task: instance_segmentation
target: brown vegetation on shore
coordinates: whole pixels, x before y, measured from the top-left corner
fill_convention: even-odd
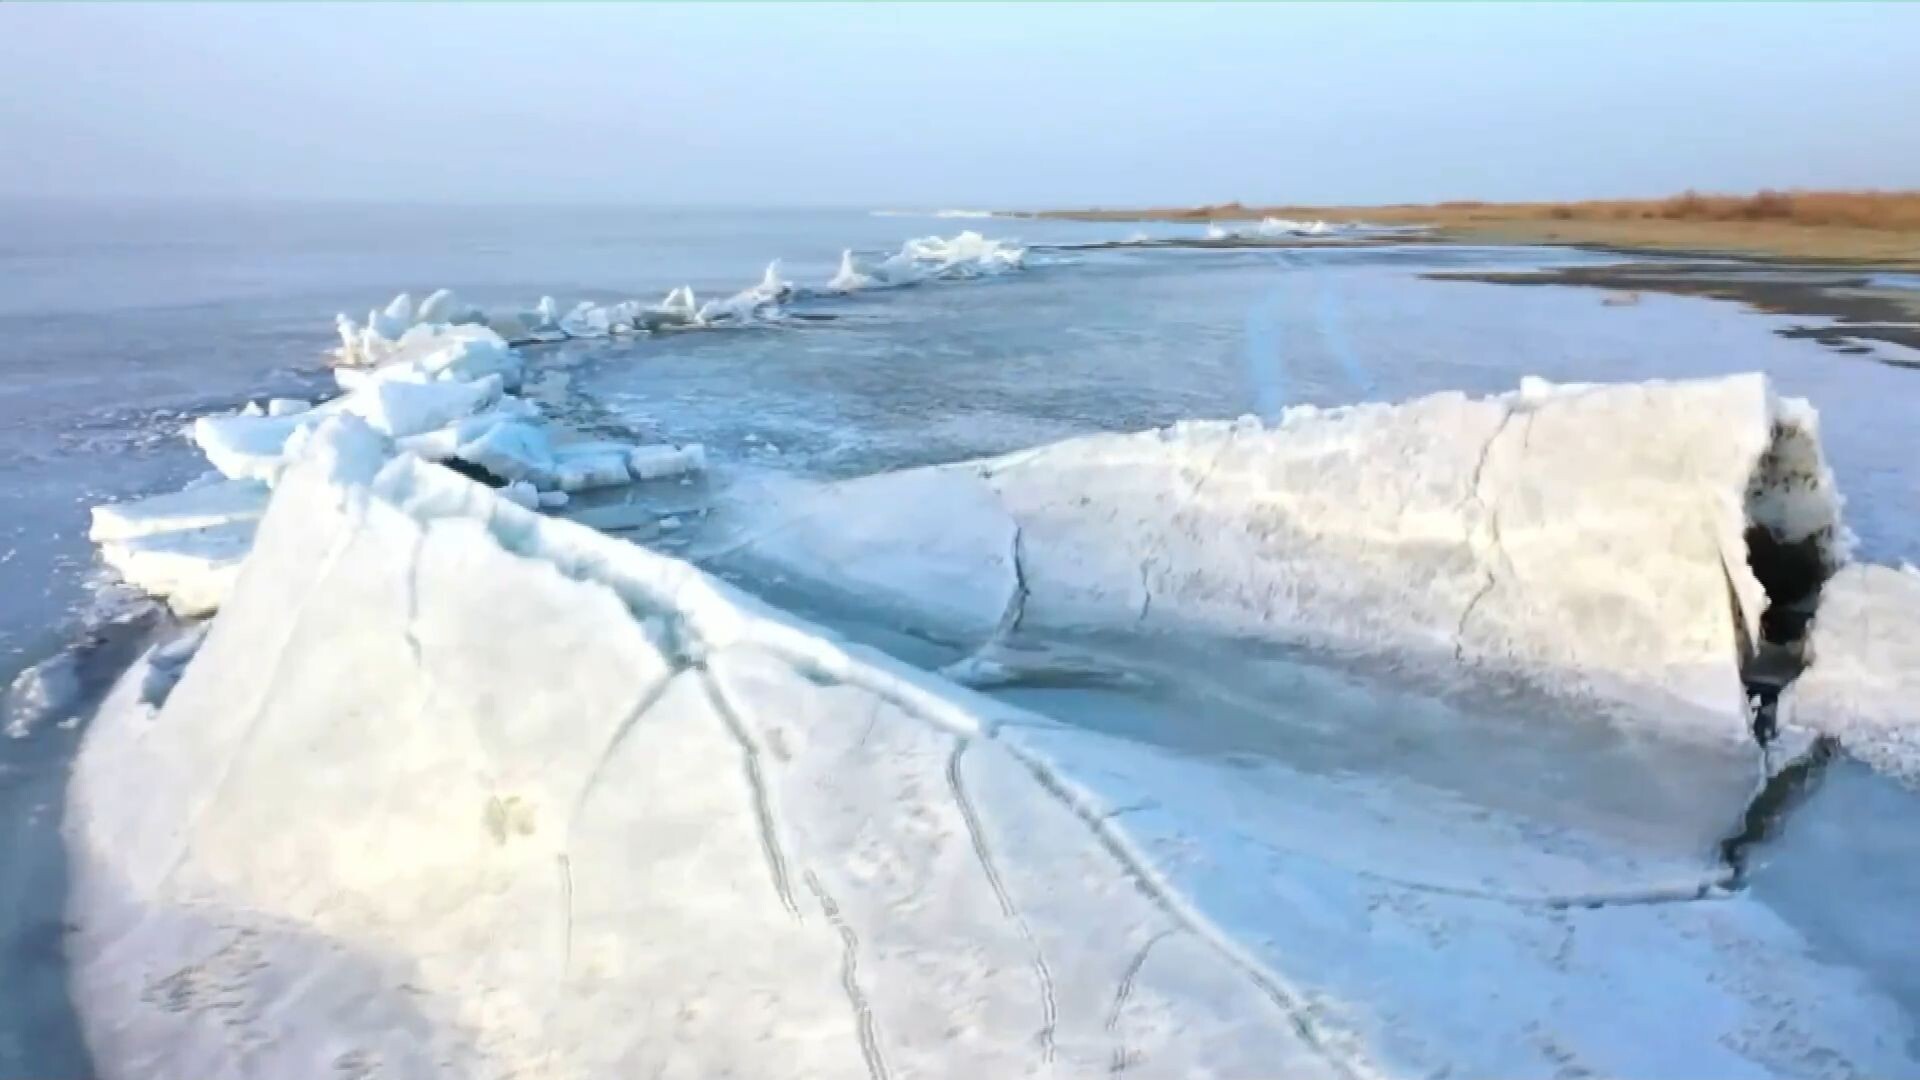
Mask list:
[[[1686,192],[1665,198],[1516,203],[1467,201],[1379,206],[1248,206],[1236,201],[1182,209],[1047,211],[1036,216],[1104,220],[1230,221],[1277,217],[1430,225],[1439,238],[1484,242],[1555,243],[1657,250],[1715,251],[1902,265],[1920,264],[1920,191],[1859,191],[1765,190],[1750,195]]]
[[[1450,212],[1485,210],[1502,219],[1533,217],[1551,220],[1778,222],[1817,227],[1836,226],[1873,229],[1920,230],[1920,191],[1789,191],[1765,190],[1749,195],[1702,193],[1690,190],[1664,199],[1628,200],[1599,200],[1528,204],[1493,204],[1478,202],[1440,203],[1435,209]]]

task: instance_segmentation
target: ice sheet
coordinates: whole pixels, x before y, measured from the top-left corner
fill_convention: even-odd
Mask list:
[[[674,561],[517,507],[478,486],[404,456],[387,465],[373,433],[345,421],[325,428],[278,491],[240,585],[157,718],[130,685],[90,729],[70,793],[76,997],[101,1076],[308,1075],[376,1060],[389,1075],[614,1074],[814,1076],[924,1073],[1105,1075],[1117,1055],[1149,1072],[1368,1076],[1366,1060],[1278,977],[1253,965],[1144,876],[1125,848],[1098,841],[1045,765],[1020,759],[982,728],[998,709],[875,656],[850,652]]]
[[[1857,973],[1823,965],[1791,929],[1750,900],[1592,894],[1594,887],[1665,885],[1674,852],[1596,822],[1544,833],[1520,817],[1421,819],[1447,801],[1400,785],[1341,785],[1335,775],[1241,769],[1055,725],[829,638],[671,559],[529,511],[450,473],[402,456],[351,417],[323,427],[279,487],[233,597],[156,716],[134,671],[88,732],[69,794],[75,996],[100,1076],[308,1075],[375,1062],[389,1075],[1061,1075],[1380,1076],[1414,1074],[1795,1076],[1910,1073],[1905,1019]],[[1508,843],[1469,862],[1427,848],[1505,831]]]
[[[1289,641],[1519,676],[1560,693],[1616,705],[1642,720],[1699,737],[1741,740],[1747,735],[1739,666],[1767,597],[1747,563],[1743,533],[1751,519],[1838,537],[1839,503],[1813,437],[1799,438],[1811,410],[1777,399],[1762,376],[1712,380],[1553,387],[1532,379],[1518,392],[1478,400],[1446,393],[1400,404],[1290,410],[1278,425],[1189,423],[1133,436],[1090,436],[986,461],[868,477],[815,488],[788,485],[745,497],[742,549],[803,574],[851,582],[899,607],[955,619],[962,634],[1002,621],[1060,629],[1134,628]],[[1785,498],[1764,458],[1794,464],[1798,495]],[[1795,454],[1770,453],[1781,442],[1794,442]]]

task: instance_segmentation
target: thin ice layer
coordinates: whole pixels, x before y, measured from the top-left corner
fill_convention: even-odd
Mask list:
[[[165,600],[175,613],[185,617],[206,616],[219,608],[234,585],[254,537],[257,521],[243,518],[217,525],[147,533],[100,543],[101,559],[128,584],[154,597]]]
[[[124,540],[151,534],[217,526],[235,522],[256,520],[264,513],[270,493],[265,484],[250,480],[215,480],[176,492],[92,508],[89,538],[97,542]]]
[[[999,610],[1002,621],[1030,628],[1166,630],[1282,640],[1518,674],[1548,688],[1616,704],[1665,727],[1729,738],[1745,737],[1740,662],[1768,600],[1746,557],[1750,484],[1766,451],[1798,432],[1811,410],[1779,403],[1762,375],[1712,380],[1555,388],[1531,379],[1521,392],[1476,400],[1451,392],[1400,404],[1290,410],[1278,425],[1190,423],[1140,435],[1086,437],[998,459],[770,492],[748,511],[744,551],[829,580],[849,579],[895,606],[939,613],[964,605],[963,629]],[[1792,500],[1755,500],[1798,528],[1820,525],[1838,535],[1838,501],[1825,468],[1813,468]],[[890,527],[841,533],[840,522],[884,519]],[[1816,441],[1796,446],[1819,463]]]

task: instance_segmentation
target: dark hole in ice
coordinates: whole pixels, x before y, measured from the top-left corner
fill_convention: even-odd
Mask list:
[[[1805,755],[1774,773],[1748,805],[1739,831],[1721,842],[1721,857],[1732,872],[1735,887],[1743,885],[1749,868],[1748,852],[1750,848],[1776,835],[1789,813],[1807,799],[1815,789],[1826,767],[1836,754],[1838,745],[1829,737],[1821,736],[1815,740]]]
[[[1759,641],[1747,641],[1742,630],[1741,672],[1749,700],[1752,736],[1764,747],[1777,735],[1777,708],[1781,691],[1799,675],[1805,664],[1805,638],[1818,604],[1821,587],[1836,567],[1833,553],[1836,525],[1829,523],[1791,541],[1764,523],[1793,515],[1781,513],[1780,501],[1799,502],[1804,514],[1807,499],[1819,500],[1822,480],[1817,447],[1809,433],[1792,424],[1777,421],[1772,428],[1772,444],[1757,462],[1747,490],[1749,524],[1744,534],[1747,564],[1766,593],[1767,605],[1758,617]],[[1735,620],[1742,622],[1736,598]]]
[[[1797,542],[1784,542],[1765,527],[1757,524],[1749,527],[1745,534],[1748,562],[1755,576],[1767,590],[1769,603],[1760,620],[1763,641],[1784,646],[1802,639],[1812,616],[1821,586],[1828,575],[1827,558],[1827,530],[1821,530]]]
[[[444,467],[458,474],[492,488],[506,487],[508,481],[482,466],[456,458],[450,458],[438,463]]]

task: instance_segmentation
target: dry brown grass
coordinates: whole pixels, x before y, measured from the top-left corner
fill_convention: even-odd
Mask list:
[[[1902,230],[1920,230],[1920,191],[1787,191],[1765,190],[1748,195],[1702,193],[1690,190],[1668,198],[1652,200],[1600,200],[1545,204],[1520,204],[1506,209],[1538,208],[1540,215],[1552,220],[1623,221],[1780,222],[1807,226]]]
[[[1920,191],[1763,191],[1752,194],[1712,194],[1693,191],[1658,199],[1507,203],[1460,200],[1424,205],[1362,206],[1248,206],[1239,202],[1166,209],[1057,211],[1042,215],[1092,219],[1242,220],[1273,216],[1301,219],[1360,220],[1433,226],[1435,239],[1478,242],[1555,243],[1653,250],[1713,251],[1905,266],[1920,264]]]

